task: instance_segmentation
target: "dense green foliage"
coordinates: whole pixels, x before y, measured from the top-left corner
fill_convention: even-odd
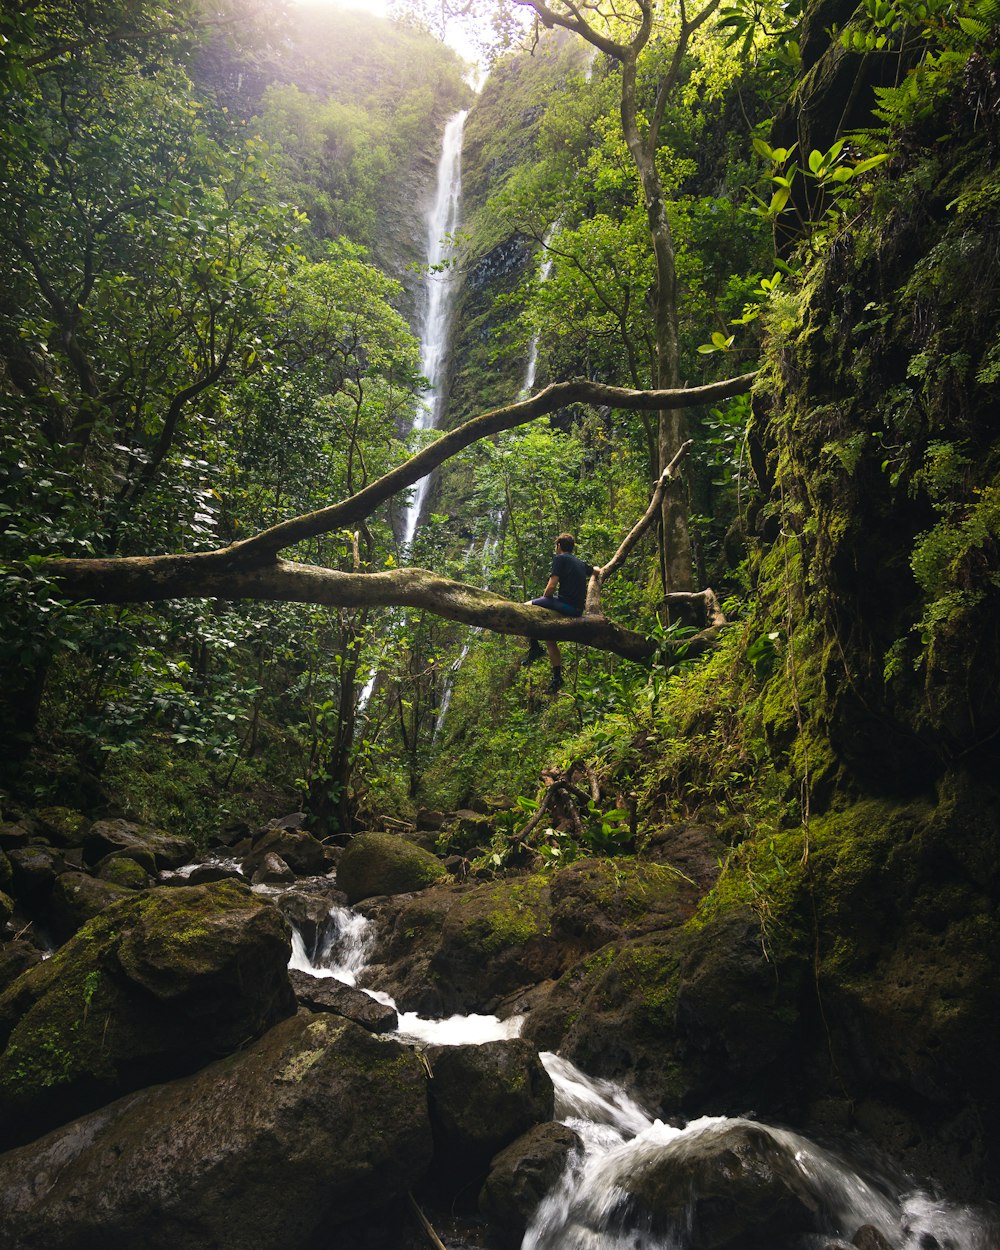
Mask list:
[[[991,653],[976,624],[996,598],[997,468],[986,419],[1000,373],[992,297],[971,299],[995,221],[995,50],[988,8],[936,7],[931,18],[871,5],[831,40],[794,12],[729,3],[697,32],[659,121],[656,161],[676,250],[682,369],[692,383],[764,364],[758,397],[693,414],[687,487],[699,583],[715,585],[735,622],[715,656],[696,666],[671,648],[648,670],[603,654],[566,652],[567,693],[552,701],[518,645],[424,615],[200,601],[100,609],[61,602],[41,563],[46,553],[108,555],[207,550],[352,493],[399,459],[421,386],[413,334],[421,228],[415,206],[427,199],[443,119],[469,100],[456,59],[416,28],[319,10],[271,27],[266,8],[234,34],[149,4],[96,18],[69,0],[5,25],[0,230],[8,251],[0,321],[4,691],[10,787],[55,797],[110,791],[126,808],[197,831],[300,800],[327,829],[373,815],[486,801],[514,812],[490,854],[501,859],[545,764],[590,760],[603,786],[582,835],[587,851],[627,850],[667,816],[711,811],[732,840],[801,824],[844,785],[868,781],[851,741],[859,703],[919,740],[918,762],[890,773],[904,787],[928,761],[977,751],[993,725],[990,696],[974,686]],[[565,32],[498,60],[468,119],[449,424],[516,397],[524,386],[576,375],[642,388],[656,377],[649,298],[653,266],[641,187],[622,135],[619,67]],[[645,506],[656,461],[655,423],[637,414],[572,409],[467,451],[442,474],[411,560],[523,601],[542,591],[554,533],[574,530],[585,558],[604,562]],[[648,538],[603,593],[607,614],[672,644],[684,633],[660,604],[654,543]],[[305,543],[292,557],[331,568],[390,569],[400,561],[389,507],[359,530]],[[781,136],[816,86],[825,56],[866,125],[796,147]],[[639,61],[638,92],[647,111],[670,56],[669,38],[654,38]],[[872,594],[887,606],[844,625],[845,605]],[[892,533],[892,542],[863,557],[867,532]],[[574,854],[557,826],[547,852]]]

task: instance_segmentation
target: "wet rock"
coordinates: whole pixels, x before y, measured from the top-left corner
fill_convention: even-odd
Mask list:
[[[135,889],[145,889],[153,883],[150,874],[136,861],[125,855],[114,854],[106,857],[96,867],[94,875],[101,880],[117,886]]]
[[[520,1246],[525,1231],[540,1202],[553,1187],[565,1168],[569,1155],[580,1146],[580,1139],[573,1130],[561,1124],[553,1122],[536,1126],[504,1149],[492,1160],[488,1177],[479,1197],[479,1209],[490,1222],[498,1245],[514,1250]]]
[[[851,1244],[859,1250],[892,1250],[891,1245],[877,1228],[867,1224],[858,1229],[853,1238]]]
[[[59,873],[63,870],[64,862],[59,852],[43,844],[34,844],[10,849],[7,853],[12,872],[12,892],[16,900],[23,903],[30,911],[44,906]]]
[[[352,903],[377,895],[393,895],[421,890],[447,875],[447,871],[437,858],[401,837],[377,832],[365,832],[357,835],[345,849],[338,865],[337,883]]]
[[[411,898],[378,900],[364,909],[375,918],[378,937],[368,983],[391,994],[402,1009],[438,1016],[470,1011],[493,1011],[501,1000],[558,972],[565,957],[561,944],[550,937],[549,878],[538,875],[480,884],[434,886]]]
[[[436,1179],[457,1193],[474,1178],[484,1179],[491,1158],[530,1128],[552,1118],[554,1099],[552,1083],[533,1047],[519,1038],[472,1045],[430,1048],[426,1053],[431,1069],[430,1102],[435,1141]]]
[[[92,824],[91,820],[78,811],[67,807],[54,806],[36,810],[33,814],[38,832],[45,841],[62,848],[82,846],[86,835]]]
[[[252,874],[252,884],[256,885],[267,884],[280,884],[295,881],[295,874],[289,866],[280,856],[273,852],[269,852],[260,860],[256,869]],[[244,861],[245,872],[250,861]]]
[[[238,868],[221,864],[216,862],[207,862],[198,865],[188,874],[187,879],[189,885],[210,883],[225,880],[241,880],[243,875]]]
[[[298,811],[283,817],[272,819],[264,826],[264,830],[302,830],[307,822],[306,812]]]
[[[132,858],[152,874],[165,870],[177,868],[193,859],[195,854],[195,845],[190,839],[155,830],[123,819],[96,821],[84,839],[84,858],[87,865],[94,866],[107,855],[116,852]]]
[[[735,1123],[688,1136],[659,1149],[645,1165],[620,1178],[621,1185],[662,1235],[684,1235],[689,1250],[773,1250],[799,1237],[820,1231],[816,1200],[791,1154],[762,1127],[749,1123]]]
[[[327,882],[322,882],[322,888],[317,890],[301,889],[282,891],[275,899],[275,904],[299,933],[306,951],[313,962],[320,957],[337,934],[338,930],[331,916],[331,911],[335,906],[346,907],[346,896]]]
[[[113,903],[134,893],[132,887],[124,887],[98,879],[86,873],[78,872],[65,872],[57,878],[48,901],[47,912],[48,927],[58,941],[63,942],[73,935],[80,927]]]
[[[13,899],[0,889],[0,926],[5,926],[14,914],[15,906]]]
[[[13,940],[0,947],[0,994],[23,973],[43,961],[43,952],[29,942],[21,940]]]
[[[325,875],[333,866],[333,859],[328,849],[307,831],[282,827],[275,827],[267,830],[254,842],[252,851],[245,859],[242,866],[244,874],[252,878],[269,854],[279,856],[297,876]]]
[[[98,1245],[107,1250],[177,1250],[302,1250],[319,1245],[344,1247],[340,1227],[369,1213],[377,1216],[419,1182],[432,1154],[424,1071],[417,1055],[399,1043],[377,1038],[345,1020],[304,1014],[281,1023],[254,1045],[182,1080],[132,1094],[35,1143],[0,1157],[0,1189],[6,1200],[0,1227],[7,1250],[74,1250]]]
[[[289,976],[297,1001],[303,1006],[314,1012],[330,1012],[348,1019],[374,1033],[386,1033],[397,1029],[398,1017],[395,1009],[378,1002],[369,995],[332,977],[315,977],[297,970],[290,970]]]
[[[6,821],[0,823],[0,847],[5,850],[26,845],[31,835],[29,827],[24,823]]]
[[[290,949],[287,926],[277,910],[253,896],[247,888],[226,881],[217,885],[146,891],[117,901],[80,929],[52,958],[23,973],[0,997],[0,1140],[5,1145],[21,1143],[126,1091],[190,1071],[248,1042],[296,1009],[286,970]]]

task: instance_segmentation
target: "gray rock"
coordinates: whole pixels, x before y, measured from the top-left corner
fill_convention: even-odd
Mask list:
[[[430,1088],[431,1114],[435,1137],[435,1155],[439,1173],[454,1179],[457,1188],[466,1185],[470,1178],[484,1179],[490,1160],[501,1150],[537,1124],[552,1120],[554,1102],[553,1085],[533,1046],[519,1038],[472,1045],[430,1048],[426,1053],[433,1074]]]
[[[0,994],[23,973],[43,960],[43,952],[27,941],[17,940],[6,943],[0,949]]]
[[[96,821],[84,839],[84,856],[86,864],[95,865],[106,856],[114,852],[125,854],[134,859],[152,874],[163,870],[174,869],[191,861],[195,854],[195,845],[190,839],[155,830],[123,819]]]
[[[395,1009],[378,1002],[367,994],[333,978],[319,978],[297,970],[291,970],[289,977],[298,1002],[309,1010],[317,1012],[330,1012],[353,1021],[374,1034],[393,1032],[399,1023]]]
[[[490,1221],[497,1243],[510,1250],[517,1250],[535,1210],[560,1177],[572,1151],[580,1146],[580,1137],[565,1125],[553,1122],[538,1125],[514,1141],[492,1160],[488,1177],[479,1197],[479,1210]]]
[[[851,1244],[859,1250],[892,1250],[891,1245],[879,1230],[872,1225],[866,1224],[857,1230],[852,1240]]]
[[[376,1216],[421,1179],[431,1154],[424,1071],[418,1057],[407,1048],[331,1016],[300,1015],[279,1025],[254,1045],[187,1078],[129,1095],[57,1132],[0,1158],[0,1190],[5,1197],[0,1236],[6,1250],[80,1250],[84,1247],[124,1250],[298,1250],[319,1244],[340,1246],[338,1226],[372,1212]]]
[[[257,867],[252,872],[252,884],[256,885],[267,884],[280,884],[295,881],[295,874],[286,862],[277,854],[269,851],[259,862]],[[250,860],[244,862],[244,872],[248,872]]]
[[[333,858],[329,850],[310,833],[304,830],[276,827],[268,829],[254,841],[252,850],[243,862],[243,872],[248,876],[253,876],[269,854],[278,855],[297,876],[325,875],[333,866]]]
[[[51,891],[57,876],[63,870],[64,864],[61,853],[41,843],[8,849],[7,855],[12,871],[12,893],[17,901],[22,903],[30,910],[43,906]]]
[[[803,1236],[821,1231],[816,1198],[790,1152],[763,1127],[749,1122],[735,1122],[678,1139],[664,1148],[646,1165],[620,1178],[621,1185],[650,1220],[653,1228],[669,1237],[683,1234],[689,1250],[773,1250]]]

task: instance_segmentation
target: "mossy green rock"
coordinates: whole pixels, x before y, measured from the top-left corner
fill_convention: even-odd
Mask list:
[[[32,813],[39,833],[45,840],[59,847],[78,847],[83,845],[85,836],[91,827],[92,821],[81,813],[71,808],[59,806],[52,806],[36,810]]]
[[[108,855],[116,852],[134,859],[151,873],[177,868],[193,859],[197,850],[192,840],[121,819],[114,819],[95,822],[84,839],[84,858],[88,866],[95,865]]]
[[[14,903],[12,898],[0,889],[0,925],[5,925],[14,913]]]
[[[57,878],[48,902],[47,913],[48,926],[56,940],[65,941],[83,925],[113,903],[133,893],[133,889],[102,881],[84,872],[65,872]]]
[[[366,832],[357,835],[344,851],[338,866],[337,883],[352,904],[372,896],[401,894],[421,890],[447,876],[447,870],[437,858],[401,837],[377,832]]]
[[[254,897],[246,887],[227,882],[211,885],[147,891],[116,902],[82,927],[52,958],[21,975],[0,997],[0,1140],[7,1145],[25,1141],[128,1090],[187,1072],[246,1043],[296,1009],[286,971],[290,948],[287,925],[276,909]]]
[[[425,1073],[418,1055],[398,1042],[377,1038],[345,1020],[303,1014],[280,1023],[253,1045],[186,1078],[129,1095],[64,1129],[0,1158],[0,1188],[5,1200],[0,1232],[7,1250],[72,1250],[99,1245],[109,1250],[175,1250],[288,1250],[368,1244],[365,1238],[343,1233],[345,1222],[364,1218],[374,1223],[420,1181],[432,1156]]]
[[[146,889],[151,883],[150,875],[141,865],[126,855],[112,855],[99,862],[95,875],[101,880],[117,886],[135,889]]]

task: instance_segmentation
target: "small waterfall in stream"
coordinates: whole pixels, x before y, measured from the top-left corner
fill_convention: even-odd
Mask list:
[[[905,1191],[896,1178],[860,1175],[847,1160],[794,1132],[750,1121],[723,1117],[702,1117],[678,1129],[654,1119],[615,1082],[590,1078],[567,1060],[544,1051],[540,1056],[555,1088],[555,1117],[576,1131],[582,1145],[571,1157],[562,1176],[538,1208],[522,1241],[522,1250],[689,1250],[691,1213],[677,1228],[653,1230],[632,1211],[629,1194],[630,1183],[653,1169],[666,1167],[717,1136],[745,1127],[766,1135],[796,1171],[811,1206],[821,1217],[824,1231],[801,1238],[802,1250],[850,1250],[849,1239],[865,1224],[875,1228],[892,1250],[997,1250],[996,1234],[977,1211],[946,1202],[922,1191]],[[363,973],[373,934],[369,919],[335,904],[311,952],[293,926],[292,968],[355,985]],[[451,1045],[476,1043],[518,1036],[524,1019],[472,1015],[432,1021],[410,1013],[400,1013],[396,1037],[420,1045]],[[366,989],[375,1000],[395,1006],[388,994]]]
[[[421,353],[421,372],[430,384],[429,397],[419,409],[413,426],[417,430],[436,429],[441,415],[446,358],[455,285],[454,275],[441,267],[446,261],[449,245],[448,237],[459,227],[461,201],[461,150],[467,112],[463,111],[453,116],[446,125],[437,173],[436,194],[427,219],[426,273],[420,331]],[[416,484],[403,519],[402,544],[407,550],[411,547],[426,497],[430,479],[427,475]]]

